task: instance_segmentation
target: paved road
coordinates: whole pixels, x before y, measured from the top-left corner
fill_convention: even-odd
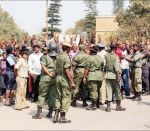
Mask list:
[[[126,107],[128,111],[122,112],[117,112],[113,109],[115,109],[115,105],[113,103],[112,108],[113,108],[112,112],[108,113],[104,111],[106,106],[107,105],[101,106],[101,108],[96,111],[87,111],[81,107],[80,103],[79,102],[79,107],[75,108],[70,107],[70,110],[67,115],[67,118],[72,120],[72,124],[53,124],[51,120],[46,118],[47,110],[47,106],[43,111],[43,119],[39,120],[33,120],[32,117],[36,110],[36,104],[33,104],[29,103],[30,107],[31,108],[21,111],[17,111],[12,108],[14,107],[7,107],[0,104],[0,130],[21,130],[19,129],[26,130],[150,130],[150,96],[144,96],[142,101],[140,102],[134,102],[130,100],[124,99],[122,103],[122,105]]]

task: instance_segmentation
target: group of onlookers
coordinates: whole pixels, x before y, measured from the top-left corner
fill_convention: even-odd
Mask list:
[[[87,86],[85,83],[89,79],[90,79],[87,85],[93,89],[94,84],[101,87],[100,92],[94,101],[92,101],[93,106],[103,104],[107,101],[107,111],[110,112],[110,99],[121,99],[118,95],[118,90],[113,90],[111,86],[115,83],[119,88],[123,97],[124,95],[129,98],[132,93],[134,94],[133,100],[141,100],[141,94],[148,95],[150,94],[150,50],[147,43],[132,43],[124,42],[120,40],[114,43],[110,43],[109,46],[103,43],[90,43],[90,41],[82,39],[78,40],[78,44],[75,40],[66,41],[71,45],[63,45],[64,43],[59,40],[59,33],[56,32],[51,40],[47,38],[39,43],[39,42],[34,35],[31,40],[25,39],[23,43],[17,44],[16,38],[9,42],[1,41],[0,46],[0,81],[1,101],[4,101],[4,105],[10,106],[15,104],[14,109],[19,110],[30,108],[26,101],[26,97],[33,102],[38,101],[39,93],[39,84],[41,82],[43,70],[45,74],[48,71],[42,66],[42,62],[47,61],[41,56],[46,56],[44,51],[48,51],[49,56],[55,57],[63,52],[63,46],[67,46],[72,50],[69,50],[68,55],[70,59],[72,68],[74,68],[72,74],[74,74],[73,78],[75,82],[77,89],[74,90],[75,94],[73,93],[72,97],[72,101],[71,105],[75,107],[77,106],[76,101],[81,98],[83,99],[83,105],[84,107],[88,105],[86,101],[89,97],[95,98],[95,94],[91,94],[92,91],[87,91],[82,88]],[[100,77],[98,72],[95,77],[91,72],[96,72],[100,68],[104,69],[100,69],[102,74]],[[118,106],[117,110],[125,110],[119,104],[120,101],[117,101]],[[50,43],[57,44],[57,50],[56,52],[52,44],[49,49]],[[98,81],[99,77],[101,80],[100,84],[99,82],[95,84],[93,81]],[[89,107],[88,110],[95,109],[95,107]],[[115,69],[118,74],[114,75],[114,69]],[[118,56],[117,59],[120,60],[116,62],[116,55]],[[89,94],[84,97],[85,93]],[[94,57],[87,58],[92,55]],[[81,73],[73,73],[77,71]],[[114,80],[118,80],[116,84]],[[90,74],[92,76],[87,78]],[[108,89],[109,90],[109,97],[108,94]],[[98,63],[101,61],[103,63]],[[94,68],[97,66],[97,69]],[[110,65],[113,63],[114,65]],[[112,96],[110,95],[112,92]],[[98,96],[98,100],[96,100]]]

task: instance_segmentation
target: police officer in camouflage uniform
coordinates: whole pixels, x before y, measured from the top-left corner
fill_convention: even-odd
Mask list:
[[[144,58],[144,54],[143,56],[140,52],[141,45],[140,44],[136,44],[133,48],[134,48],[134,53],[133,58],[125,58],[127,61],[128,59],[128,61],[133,63],[132,69],[133,77],[133,86],[134,84],[133,88],[134,92],[133,101],[139,101],[141,100],[142,84],[142,67],[141,69],[142,65],[142,58]]]
[[[114,92],[116,99],[116,111],[122,111],[126,109],[122,107],[121,106],[121,94],[120,90],[119,83],[121,76],[121,67],[120,65],[118,56],[115,54],[117,47],[116,45],[112,44],[110,46],[110,52],[109,52],[105,55],[106,63],[105,67],[106,75],[105,73],[106,83],[106,88],[107,102],[107,106],[106,111],[109,112],[111,111],[111,104],[110,104],[112,100],[112,93]]]
[[[140,51],[145,57],[142,58],[142,88],[144,92],[144,95],[149,95],[150,94],[149,90],[150,91],[149,75],[149,70],[150,66],[148,62],[148,52],[145,48],[145,44],[141,44],[141,48]]]
[[[79,92],[81,91],[81,96],[83,100],[83,107],[86,107],[87,105],[86,100],[88,96],[88,92],[87,87],[84,83],[83,85],[83,77],[84,71],[86,64],[87,58],[89,57],[85,52],[85,45],[79,45],[79,48],[80,52],[73,58],[72,63],[74,67],[74,81],[76,85],[76,88],[73,93],[73,100],[71,104],[74,108],[75,107],[77,106],[76,101],[80,94]]]
[[[85,109],[89,110],[96,110],[99,106],[100,94],[100,90],[102,83],[103,79],[103,75],[102,71],[103,67],[103,61],[101,57],[97,55],[98,49],[98,48],[96,45],[91,48],[91,56],[89,56],[87,60],[85,69],[84,73],[84,77],[83,79],[84,83],[88,82],[89,94],[90,97],[92,101],[92,104]]]
[[[56,77],[53,77],[50,82],[50,88],[48,96],[48,100],[49,112],[47,115],[48,118],[52,118],[52,113],[55,107],[56,99]],[[48,54],[53,61],[54,65],[52,66],[54,66],[54,70],[56,70],[56,59],[58,48],[56,44],[52,42],[49,44],[49,54]]]
[[[52,116],[52,112],[55,105],[55,77],[54,79],[55,71],[55,65],[54,60],[50,57],[48,55],[48,49],[49,48],[45,47],[43,49],[43,54],[44,54],[40,59],[41,66],[42,68],[42,72],[40,77],[39,90],[39,94],[38,98],[39,102],[38,100],[37,113],[33,116],[31,117],[34,119],[41,119],[42,117],[42,109],[45,103],[46,98],[48,97],[46,96],[50,96],[49,103],[52,103],[50,104],[49,105],[50,110],[49,113],[50,111]],[[54,96],[48,94],[51,94],[54,93]]]
[[[72,120],[67,120],[65,117],[68,110],[70,106],[71,100],[71,89],[74,89],[75,87],[75,85],[72,77],[71,74],[70,70],[71,66],[71,62],[69,57],[68,54],[70,50],[71,46],[69,43],[65,42],[61,44],[63,45],[62,46],[63,52],[57,55],[56,60],[56,92],[56,109],[54,118],[53,122],[55,123],[59,122],[60,123],[70,123],[71,121]],[[60,117],[58,121],[58,118],[60,112]]]

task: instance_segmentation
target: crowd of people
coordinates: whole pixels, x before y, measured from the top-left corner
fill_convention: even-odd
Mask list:
[[[44,40],[39,42],[35,36],[29,41],[25,41],[19,45],[15,39],[9,42],[1,41],[0,46],[0,84],[1,102],[3,102],[5,106],[14,106],[14,109],[20,111],[29,108],[26,98],[32,102],[37,102],[37,113],[32,116],[33,119],[42,119],[42,109],[45,104],[47,104],[49,108],[47,116],[48,118],[52,118],[54,111],[53,123],[69,123],[72,121],[65,118],[66,114],[68,111],[70,106],[74,107],[78,107],[78,99],[83,101],[83,106],[87,110],[96,110],[102,105],[107,104],[106,111],[111,112],[111,102],[116,103],[116,111],[124,111],[127,109],[121,106],[121,100],[124,98],[129,98],[135,101],[142,101],[142,95],[150,95],[150,49],[148,46],[148,42],[146,43],[131,42],[127,41],[125,42],[120,40],[112,41],[107,45],[101,42],[99,43],[92,43],[89,41],[82,38],[77,41],[69,40],[60,41],[58,32],[55,32],[53,38]],[[87,104],[91,101],[90,105]],[[134,97],[131,97],[132,93]]]

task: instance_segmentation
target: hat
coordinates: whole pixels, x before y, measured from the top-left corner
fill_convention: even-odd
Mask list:
[[[100,48],[104,48],[106,46],[102,43],[98,43],[98,47]]]
[[[97,53],[98,51],[98,47],[99,46],[95,45],[91,48],[91,51]]]
[[[68,42],[63,42],[62,45],[63,46],[71,47],[72,45]]]
[[[42,49],[43,51],[47,51],[49,49],[47,47],[43,47]]]
[[[29,50],[26,46],[22,46],[22,49],[20,51],[22,54],[30,52],[29,51]]]
[[[114,44],[110,44],[110,46],[108,47],[112,48],[116,48],[118,47]]]
[[[85,45],[81,44],[80,46],[79,44],[79,50],[85,50]]]

